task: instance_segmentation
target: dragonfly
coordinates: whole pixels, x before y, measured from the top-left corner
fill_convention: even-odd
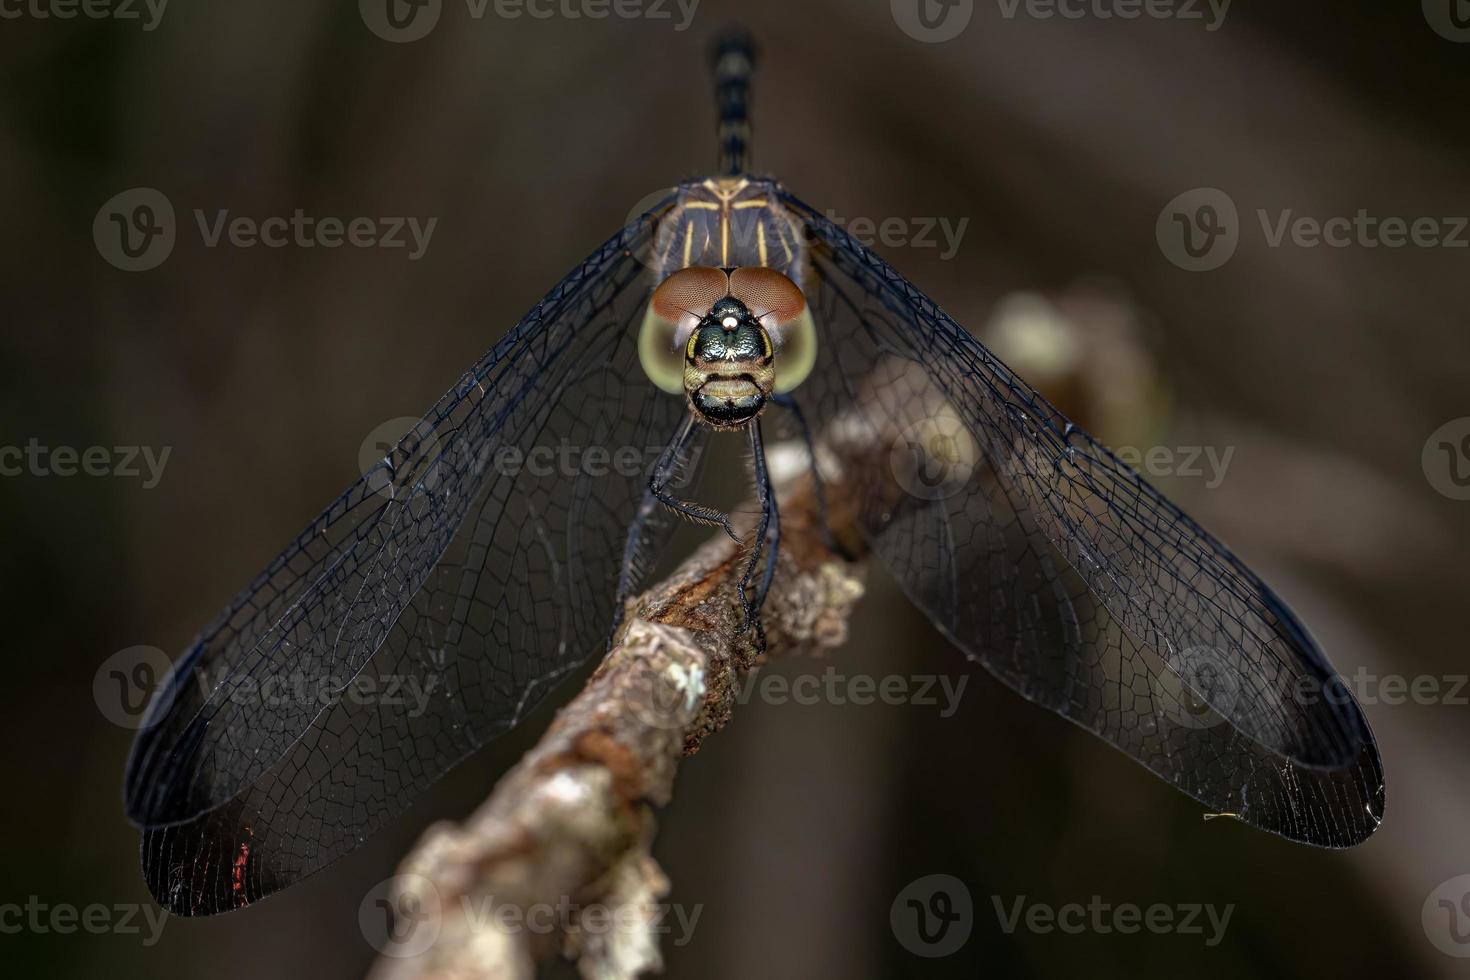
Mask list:
[[[127,762],[126,815],[140,828],[143,874],[154,899],[176,915],[207,915],[240,908],[291,885],[351,851],[408,807],[440,776],[522,720],[557,684],[606,647],[625,600],[644,585],[681,517],[725,531],[750,549],[739,587],[745,629],[757,630],[780,544],[780,509],[771,490],[763,432],[806,441],[836,426],[921,432],[937,398],[947,407],[947,440],[974,464],[941,492],[860,495],[853,519],[869,553],[959,651],[1021,694],[1095,734],[1212,811],[1297,842],[1338,849],[1365,841],[1382,821],[1385,782],[1377,746],[1363,713],[1312,637],[1282,600],[1228,549],[1059,411],[880,257],[776,180],[750,172],[752,42],[737,33],[713,46],[720,167],[714,176],[681,182],[589,254],[357,481],[312,521],[190,644],[154,695]],[[678,494],[710,440],[745,438],[760,510],[754,528],[742,533],[725,512]],[[661,446],[651,467],[502,468],[489,461],[555,443],[586,447]]]

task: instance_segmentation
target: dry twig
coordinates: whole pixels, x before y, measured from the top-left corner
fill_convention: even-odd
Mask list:
[[[655,914],[670,885],[649,852],[655,829],[654,809],[670,802],[677,765],[732,716],[741,674],[758,663],[750,634],[735,635],[741,614],[734,587],[743,570],[745,552],[722,535],[698,551],[674,575],[631,602],[614,647],[578,695],[560,713],[538,744],[497,785],[491,796],[465,824],[432,826],[401,867],[395,908],[415,910],[418,926],[435,930],[428,951],[411,958],[381,959],[373,975],[378,980],[407,978],[531,977],[536,960],[562,953],[576,960],[584,978],[628,978],[662,968]],[[782,545],[776,579],[763,612],[768,655],[836,647],[845,640],[849,612],[862,591],[859,558],[838,555],[827,545],[809,475],[778,488],[781,497]],[[851,520],[856,506],[844,489],[867,484],[857,474],[871,474],[878,457],[849,447],[823,466],[840,478],[827,486],[830,526],[844,552],[857,557],[863,547]]]

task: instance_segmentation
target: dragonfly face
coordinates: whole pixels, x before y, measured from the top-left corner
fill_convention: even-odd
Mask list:
[[[773,346],[769,335],[744,303],[733,297],[725,297],[717,302],[691,335],[686,350],[684,385],[692,409],[700,418],[716,428],[733,428],[743,426],[759,415],[772,388],[775,378]]]
[[[730,270],[708,267],[690,267],[673,272],[654,289],[640,335],[640,358],[651,381],[668,392],[683,392],[695,417],[718,430],[743,427],[758,417],[773,391],[787,391],[799,384],[810,369],[815,348],[812,322],[802,290],[783,273],[771,268],[755,266]]]

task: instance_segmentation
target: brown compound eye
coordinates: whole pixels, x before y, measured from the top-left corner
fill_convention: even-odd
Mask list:
[[[779,271],[763,267],[742,267],[734,270],[729,277],[729,294],[744,304],[766,327],[778,329],[799,317],[806,308],[806,300],[800,288],[790,279]]]
[[[656,287],[651,298],[639,334],[639,358],[645,373],[659,388],[671,393],[683,391],[684,347],[702,317],[708,314],[712,306],[729,293],[729,279],[723,270],[707,267],[691,267],[674,272]]]
[[[717,268],[693,267],[674,272],[655,289],[651,302],[652,312],[663,320],[681,325],[691,316],[694,324],[707,314],[715,303],[730,292],[730,282],[725,272]]]
[[[808,377],[815,364],[817,346],[816,327],[802,291],[790,278],[773,269],[762,267],[741,267],[730,273],[730,294],[743,302],[760,321],[777,347],[774,390],[782,393],[792,390]]]

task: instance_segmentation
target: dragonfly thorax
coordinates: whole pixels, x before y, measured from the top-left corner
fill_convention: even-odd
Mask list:
[[[692,410],[704,421],[717,428],[732,428],[744,425],[760,414],[775,382],[774,348],[769,334],[744,303],[733,297],[728,296],[715,303],[691,334],[685,350],[684,387]]]

